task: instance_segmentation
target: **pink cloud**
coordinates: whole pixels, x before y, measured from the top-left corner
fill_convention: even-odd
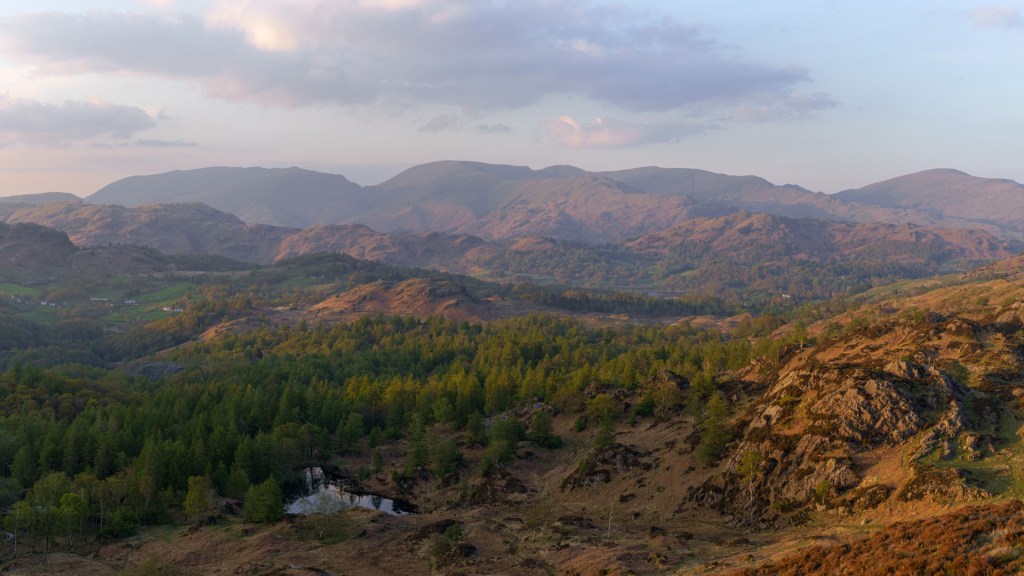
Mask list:
[[[704,124],[690,124],[674,122],[638,122],[598,117],[585,124],[568,115],[563,115],[555,120],[546,122],[549,136],[562,146],[579,149],[594,148],[624,148],[656,143],[675,141],[683,137],[704,132],[712,126]]]
[[[986,5],[980,6],[968,13],[969,18],[973,21],[976,26],[983,28],[1005,27],[1016,28],[1022,26],[1022,20],[1018,9],[1012,6],[1003,4],[1004,5]]]

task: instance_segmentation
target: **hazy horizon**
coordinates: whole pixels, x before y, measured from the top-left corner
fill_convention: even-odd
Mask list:
[[[312,166],[284,163],[277,163],[260,166],[239,165],[235,166],[198,166],[194,168],[172,169],[164,172],[141,174],[129,174],[102,184],[91,190],[80,192],[65,190],[47,190],[23,193],[2,191],[0,197],[52,193],[70,193],[85,199],[107,185],[122,179],[134,176],[151,176],[179,170],[183,171],[215,167],[284,169],[293,167],[311,171],[344,176],[348,180],[364,187],[373,186],[382,183],[408,169],[418,165],[397,165],[391,164],[369,165]],[[828,191],[808,189],[813,192],[822,192],[828,194],[834,194],[842,191],[855,189],[872,184],[912,173],[903,173],[849,187]],[[791,181],[778,182],[772,181],[774,185],[794,185],[806,187],[799,182]],[[660,166],[660,168],[693,168],[702,170],[703,168],[691,166]],[[735,173],[728,176],[761,176],[757,174]],[[539,170],[553,165],[527,166],[534,170]],[[1001,178],[997,176],[970,174],[972,176],[984,178]],[[947,169],[960,170],[954,167],[937,167],[928,169]],[[638,168],[642,166],[631,166],[623,168]],[[453,160],[458,161],[475,162],[471,160]],[[452,159],[439,159],[438,162]]]

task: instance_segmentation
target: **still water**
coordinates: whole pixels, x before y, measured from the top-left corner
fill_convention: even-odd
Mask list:
[[[402,503],[382,496],[370,494],[354,494],[346,491],[336,484],[329,481],[320,467],[305,469],[307,489],[307,494],[285,505],[286,512],[290,514],[305,515],[317,513],[331,514],[346,508],[357,507],[381,511],[391,515],[402,515],[412,513]]]

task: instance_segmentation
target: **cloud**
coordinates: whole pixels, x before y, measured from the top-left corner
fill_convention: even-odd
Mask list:
[[[180,79],[198,84],[212,97],[277,106],[370,103],[450,105],[474,113],[530,106],[552,96],[581,98],[636,112],[667,112],[714,107],[731,109],[750,101],[769,104],[784,100],[811,77],[806,69],[792,65],[776,65],[752,60],[713,40],[698,28],[622,6],[599,6],[582,0],[497,2],[421,0],[213,0],[206,14],[31,13],[0,21],[0,48],[6,57],[32,65],[38,74],[129,73]]]
[[[596,118],[583,125],[571,116],[564,115],[555,120],[547,122],[548,135],[562,146],[579,149],[596,148],[623,148],[675,141],[687,136],[705,132],[714,127],[710,125],[680,123],[676,122],[645,123],[606,118]]]
[[[441,114],[435,116],[419,128],[420,132],[457,131],[461,128],[461,121],[459,117],[451,114]]]
[[[1007,28],[1018,28],[1022,26],[1022,19],[1018,9],[1012,6],[1003,4],[1004,5],[986,5],[980,6],[969,12],[968,16],[977,27],[984,28],[1006,27]]]
[[[477,127],[478,132],[485,134],[500,134],[512,132],[512,127],[501,123],[497,124],[479,124]]]
[[[179,117],[171,114],[167,108],[163,108],[157,112],[156,119],[162,121],[176,121],[182,119]]]
[[[189,15],[123,14],[91,12],[85,14],[39,13],[16,16],[0,22],[0,53],[18,55],[40,75],[66,75],[104,73],[148,75],[190,81],[204,87],[210,96],[222,99],[288,107],[317,102],[362,102],[373,98],[372,89],[355,87],[335,62],[320,54],[268,52],[250,43],[241,31],[208,27],[200,17]]]
[[[119,105],[101,101],[85,102],[66,101],[58,105],[32,100],[15,98],[8,95],[0,95],[0,141],[6,144],[14,143],[52,145],[62,145],[72,141],[89,139],[104,136],[122,139],[127,139],[137,132],[156,127],[156,122],[143,110],[136,107]]]
[[[166,148],[183,147],[197,147],[200,145],[195,142],[180,140],[139,139],[135,143],[136,146],[143,147]]]
[[[744,122],[759,122],[789,120],[804,120],[813,118],[815,112],[837,107],[838,103],[829,95],[822,93],[815,93],[810,95],[792,94],[785,98],[775,99],[767,101],[745,103],[735,108],[731,116],[733,120]]]
[[[160,10],[169,10],[175,8],[177,5],[177,0],[135,0],[136,3],[146,7],[153,8]]]

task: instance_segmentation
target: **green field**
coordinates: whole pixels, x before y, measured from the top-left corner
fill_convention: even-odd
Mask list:
[[[12,283],[0,283],[0,293],[6,296],[11,295],[22,297],[36,298],[39,294],[39,289]]]
[[[135,297],[136,302],[141,305],[146,304],[162,304],[171,302],[185,297],[194,287],[191,283],[185,282],[177,282],[155,291],[142,294]]]

